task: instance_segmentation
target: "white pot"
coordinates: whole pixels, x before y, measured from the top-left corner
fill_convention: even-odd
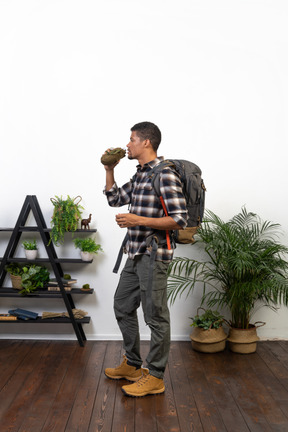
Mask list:
[[[37,256],[37,252],[39,251],[35,250],[25,250],[25,253],[27,260],[35,260]]]
[[[88,252],[85,252],[81,251],[81,259],[84,261],[92,261],[93,259],[93,254]]]

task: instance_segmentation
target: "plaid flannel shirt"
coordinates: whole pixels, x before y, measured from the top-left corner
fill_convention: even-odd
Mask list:
[[[119,207],[125,205],[129,205],[129,212],[141,216],[154,218],[159,218],[165,216],[161,203],[151,184],[151,180],[148,175],[152,168],[165,158],[160,157],[142,166],[138,164],[136,173],[130,181],[118,189],[116,182],[109,191],[103,190],[111,207]],[[160,174],[160,191],[165,203],[167,210],[169,216],[173,218],[176,223],[184,229],[187,222],[187,213],[185,196],[183,196],[181,183],[179,177],[171,168],[167,167]],[[146,238],[156,231],[146,226],[137,226],[128,228],[128,241],[126,247],[129,258],[133,258],[139,254],[150,254],[146,244]],[[170,261],[173,257],[173,249],[169,251],[166,245],[164,246],[159,246],[157,251],[156,260],[165,261]]]

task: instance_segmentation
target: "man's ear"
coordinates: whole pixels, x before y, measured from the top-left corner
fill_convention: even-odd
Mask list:
[[[144,143],[144,145],[146,148],[151,147],[152,147],[152,145],[150,139],[146,139]]]

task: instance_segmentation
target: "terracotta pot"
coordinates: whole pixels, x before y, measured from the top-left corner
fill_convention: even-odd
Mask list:
[[[257,329],[255,325],[250,325],[248,329],[230,328],[228,339],[227,339],[229,343],[229,347],[231,351],[236,353],[245,354],[254,353],[257,348],[257,341],[260,339],[257,335]]]
[[[200,352],[209,353],[214,353],[222,351],[225,349],[226,342],[227,336],[222,326],[217,329],[212,329],[206,330],[202,328],[195,327],[190,337],[193,349]]]

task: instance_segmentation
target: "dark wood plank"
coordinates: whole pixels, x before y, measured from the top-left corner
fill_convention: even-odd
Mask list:
[[[103,358],[103,365],[97,389],[97,393],[95,398],[94,405],[90,420],[88,432],[111,432],[113,420],[116,391],[118,386],[118,382],[107,378],[104,374],[105,367],[116,367],[122,362],[122,343],[118,341],[111,341],[107,343],[105,354]]]
[[[18,355],[21,361],[11,377],[7,380],[2,388],[0,395],[0,407],[1,427],[5,430],[4,425],[5,425],[13,430],[13,425],[18,424],[21,418],[21,414],[28,408],[26,404],[29,399],[29,394],[27,394],[27,398],[23,402],[18,398],[19,393],[24,392],[29,393],[29,389],[35,384],[36,385],[34,373],[38,366],[44,352],[47,348],[47,342],[30,342],[28,341],[21,346],[28,346],[29,350],[19,351]]]
[[[269,396],[265,388],[251,369],[250,364],[250,360],[257,358],[258,354],[257,353],[244,355],[227,352],[228,359],[225,364],[225,379],[229,386],[231,392],[235,401],[239,407],[250,431],[253,432],[264,432],[273,430],[272,429],[266,416],[268,408],[265,396],[269,397],[269,402],[274,402]]]
[[[201,423],[192,389],[191,388],[184,362],[180,348],[180,343],[174,342],[171,345],[169,360],[169,369],[171,380],[173,387],[173,392],[178,414],[180,428],[181,432],[190,432],[192,431],[203,432],[203,428]]]
[[[192,394],[195,400],[198,411],[203,429],[206,432],[213,432],[211,431],[223,432],[227,431],[222,418],[218,410],[217,404],[212,393],[208,382],[205,375],[205,371],[203,367],[202,360],[203,355],[192,350],[190,341],[186,343],[181,343],[181,348],[182,356]]]
[[[69,367],[51,407],[45,423],[41,432],[61,431],[65,431],[66,426],[75,400],[75,395],[78,389],[94,343],[87,342],[84,347],[78,347],[71,358]]]
[[[71,359],[79,345],[75,342],[69,341],[58,341],[50,344],[50,349],[45,352],[46,357],[45,364],[45,375],[38,389],[33,398],[26,405],[26,413],[25,418],[19,429],[19,432],[36,432],[41,431],[56,397],[62,382],[69,368]]]
[[[225,377],[226,364],[229,363],[230,353],[224,352],[212,354],[199,354],[205,373],[210,390],[217,405],[218,410],[228,431],[239,432],[250,432],[243,417],[240,409],[234,399],[230,389],[226,382]]]
[[[100,376],[102,372],[103,359],[106,351],[107,344],[103,342],[103,343],[94,344],[81,380],[79,384],[79,388],[75,395],[75,399],[66,429],[68,432],[86,431],[88,430],[91,416],[98,387]]]
[[[0,392],[6,384],[19,366],[23,359],[29,352],[31,348],[31,341],[29,342],[14,340],[15,341],[2,340],[0,343],[0,362],[1,366],[0,371]]]
[[[271,352],[264,343],[259,343],[257,350],[258,356],[253,358],[250,364],[254,371],[269,393],[278,404],[288,404],[288,398],[287,387],[284,386],[288,381],[288,371],[285,366],[285,362],[280,362],[276,360],[278,364],[271,365],[269,358],[273,357],[275,358]],[[274,344],[274,345],[276,349],[276,344]],[[288,351],[286,355],[288,357]]]

